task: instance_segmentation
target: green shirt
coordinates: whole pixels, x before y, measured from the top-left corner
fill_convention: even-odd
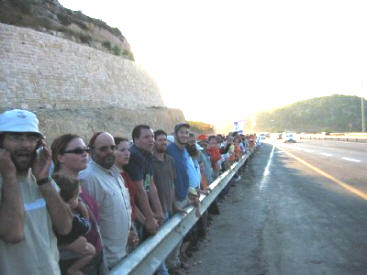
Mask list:
[[[24,207],[24,240],[14,244],[5,242],[0,239],[0,275],[20,275],[24,274],[41,275],[49,275],[60,274],[58,263],[59,255],[57,247],[57,241],[52,228],[52,222],[46,207],[46,202],[41,193],[36,183],[34,176],[29,172],[27,176],[17,177],[18,182],[20,186]],[[0,176],[0,190],[2,190],[3,180]],[[0,204],[2,198],[0,193]]]

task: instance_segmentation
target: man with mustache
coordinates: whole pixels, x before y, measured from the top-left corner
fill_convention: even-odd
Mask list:
[[[11,274],[60,274],[58,262],[59,258],[56,238],[54,234],[54,230],[61,235],[68,234],[72,226],[72,214],[70,209],[62,200],[56,190],[54,183],[48,176],[51,160],[50,149],[43,140],[44,137],[38,128],[38,120],[34,113],[24,110],[13,109],[0,114],[0,274],[4,275]],[[35,153],[38,146],[40,147],[39,154]]]
[[[189,178],[187,169],[188,163],[190,157],[186,149],[186,145],[188,141],[189,135],[189,131],[190,125],[187,123],[180,123],[174,126],[174,143],[169,144],[166,151],[168,155],[169,155],[174,159],[176,168],[176,176],[174,182],[175,188],[175,192],[176,206],[181,209],[183,209],[189,205],[188,195],[189,189]],[[176,268],[173,271],[173,273],[179,272],[178,268],[180,267],[188,268],[188,266],[185,262],[180,260],[179,255],[179,247],[181,246],[181,242],[171,253],[172,260],[174,258]]]
[[[91,150],[91,158],[87,168],[79,173],[80,180],[83,186],[90,196],[97,202],[99,209],[99,219],[98,223],[100,227],[103,244],[103,252],[106,259],[108,268],[110,269],[125,257],[127,253],[126,248],[128,239],[128,235],[131,227],[131,210],[129,194],[119,170],[115,165],[115,151],[116,147],[113,136],[106,132],[96,132],[88,143]]]

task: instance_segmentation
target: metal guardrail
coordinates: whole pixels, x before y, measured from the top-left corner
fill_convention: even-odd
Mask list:
[[[360,133],[340,134],[335,134],[335,136],[332,132],[330,135],[314,134],[306,134],[300,135],[301,140],[302,139],[319,140],[325,140],[342,141],[361,142],[365,143],[366,141],[367,143],[367,135],[364,133]]]
[[[195,210],[193,206],[190,206],[185,209],[188,215],[178,214],[175,215],[161,227],[157,233],[143,242],[130,254],[125,258],[110,271],[109,275],[140,274],[153,274],[166,258],[173,249],[177,246],[187,233],[195,224],[199,219],[195,214]],[[252,154],[250,153],[243,156],[239,162],[235,163],[225,172],[218,177],[210,186],[211,191],[207,196],[201,195],[200,199],[201,203],[200,208],[200,214],[203,214],[220,193],[227,185],[235,174],[239,170],[249,157]]]

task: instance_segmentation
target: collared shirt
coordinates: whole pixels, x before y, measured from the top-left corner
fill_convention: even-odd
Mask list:
[[[161,204],[163,212],[172,215],[173,213],[173,205],[175,198],[175,191],[174,183],[176,176],[176,169],[174,159],[170,156],[164,153],[164,160],[161,160],[153,156],[153,162],[152,162],[154,182],[156,186]]]
[[[105,169],[92,160],[90,160],[87,168],[79,173],[79,177],[83,187],[96,202],[99,209],[99,223],[103,244],[103,249],[106,256],[108,266],[112,267],[125,257],[127,253],[126,248],[129,232],[131,225],[131,209],[128,191],[121,176],[118,168],[114,166],[109,169]]]
[[[172,143],[168,145],[167,150],[167,154],[168,154],[174,158],[176,166],[176,174],[175,187],[176,199],[180,201],[184,200],[187,198],[189,186],[189,180],[187,170],[187,163],[190,157],[186,149],[181,149],[174,143]]]
[[[210,157],[207,152],[206,153],[203,149],[202,151],[199,151],[200,157],[201,160],[204,165],[204,172],[207,184],[209,185],[213,182],[214,178],[214,174],[213,169],[211,165]]]
[[[196,189],[200,187],[201,175],[200,170],[200,166],[197,159],[195,158],[189,157],[189,159],[187,163],[187,169],[189,180],[189,186]]]
[[[143,180],[143,185],[146,191],[148,191],[151,183],[151,179],[153,175],[152,166],[151,167],[152,159],[152,154],[143,150],[139,148],[134,144],[130,149],[131,153],[129,163],[123,168],[129,175],[133,181],[139,181]]]
[[[33,175],[29,172],[27,176],[18,176],[17,180],[19,184],[22,198],[24,205],[24,239],[16,244],[8,243],[0,240],[0,274],[5,275],[24,274],[41,275],[48,274],[52,275],[56,274],[60,274],[59,265],[58,266],[59,255],[57,247],[57,240],[52,228],[52,222],[46,206],[46,202],[41,193]],[[1,176],[0,178],[0,201],[1,203],[2,186],[3,184]]]

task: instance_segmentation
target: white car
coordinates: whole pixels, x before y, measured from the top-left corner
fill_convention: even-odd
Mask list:
[[[297,141],[296,142],[296,137],[295,133],[286,133],[283,135],[283,139],[285,143],[296,143]]]

